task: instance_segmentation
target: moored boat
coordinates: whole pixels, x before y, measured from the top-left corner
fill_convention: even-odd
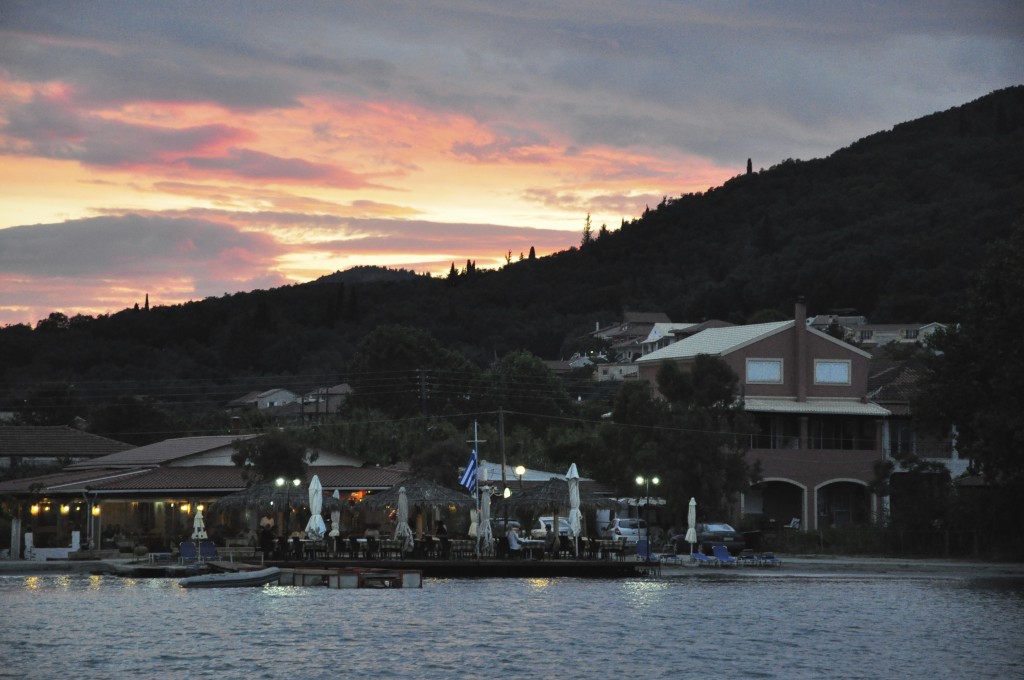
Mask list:
[[[269,567],[261,570],[202,574],[184,578],[179,581],[180,586],[188,588],[241,587],[259,586],[278,582],[281,571],[279,567]]]

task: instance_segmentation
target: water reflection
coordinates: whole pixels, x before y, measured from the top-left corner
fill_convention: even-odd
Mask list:
[[[1014,677],[1024,660],[1017,638],[1024,609],[1024,585],[1020,580],[781,575],[739,578],[729,576],[622,580],[530,579],[428,579],[422,590],[339,590],[281,587],[187,591],[168,579],[138,580],[91,576],[0,577],[0,598],[5,608],[1,638],[7,670],[19,677],[106,677],[149,676],[296,678],[365,674],[378,678],[591,677],[698,675],[763,678],[841,677],[874,678],[892,673],[911,678],[959,677],[990,678]]]

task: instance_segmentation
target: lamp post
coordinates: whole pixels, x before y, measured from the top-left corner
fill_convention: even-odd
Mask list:
[[[637,476],[636,479],[637,486],[645,486],[646,502],[646,519],[647,527],[646,531],[647,547],[647,552],[645,556],[645,561],[650,559],[651,552],[650,531],[650,485],[653,484],[656,486],[660,483],[660,479],[656,476],[651,477]]]
[[[522,465],[515,466],[514,472],[517,477],[519,481],[519,486],[521,492],[523,488],[522,479],[526,472],[526,468]]]
[[[284,527],[284,535],[287,536],[290,524],[290,514],[291,510],[290,503],[290,492],[291,486],[297,487],[301,484],[301,480],[299,478],[295,478],[291,480],[290,479],[291,485],[286,487],[286,497]],[[278,477],[275,481],[276,486],[279,487],[286,486],[289,480],[287,480],[283,477]]]

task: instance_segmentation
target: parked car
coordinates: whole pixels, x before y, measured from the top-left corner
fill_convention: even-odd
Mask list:
[[[543,539],[546,535],[546,527],[550,525],[553,529],[554,516],[543,516],[538,518],[537,522],[531,531],[531,537],[537,539]],[[570,529],[568,517],[558,517],[559,529],[558,533],[561,535],[568,535]]]
[[[713,545],[724,545],[731,554],[737,554],[745,548],[745,542],[743,536],[727,523],[716,522],[712,523],[699,523],[696,527],[697,540],[702,552],[708,555],[713,554]]]
[[[604,533],[603,538],[617,540],[622,538],[626,539],[627,543],[633,544],[637,543],[640,538],[646,538],[647,534],[647,525],[646,521],[642,519],[626,518],[615,518],[609,525]]]

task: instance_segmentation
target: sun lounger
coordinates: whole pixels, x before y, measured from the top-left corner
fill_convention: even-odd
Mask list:
[[[749,549],[744,549],[737,558],[739,566],[760,566],[760,560],[753,550]]]
[[[708,556],[699,551],[692,554],[692,559],[697,562],[698,566],[715,566],[719,563],[716,558]]]
[[[713,548],[714,556],[719,563],[724,566],[738,566],[738,559],[730,555],[727,548],[722,545],[715,545]]]
[[[780,567],[783,561],[772,553],[768,552],[762,554],[759,561],[762,566],[773,566]]]

